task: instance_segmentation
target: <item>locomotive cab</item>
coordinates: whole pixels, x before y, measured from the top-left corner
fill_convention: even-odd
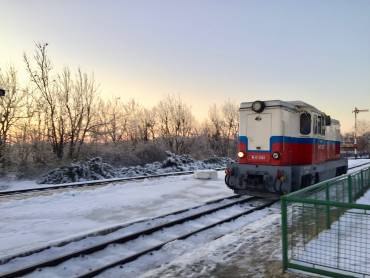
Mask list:
[[[241,103],[240,108],[240,123],[238,151],[238,161],[227,166],[225,183],[237,193],[246,193],[259,196],[277,196],[294,191],[311,184],[347,172],[347,160],[340,158],[340,140],[339,123],[314,107],[301,101],[287,101],[273,100],[271,101],[260,101]]]

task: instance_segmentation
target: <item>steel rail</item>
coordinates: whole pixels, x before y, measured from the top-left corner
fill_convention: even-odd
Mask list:
[[[110,263],[100,267],[93,269],[89,269],[86,273],[79,275],[73,277],[76,278],[86,278],[93,277],[99,274],[104,271],[116,266],[125,264],[135,260],[140,257],[151,252],[161,249],[162,247],[171,242],[178,240],[182,240],[200,232],[207,230],[221,224],[229,222],[238,218],[242,216],[250,214],[255,211],[263,209],[271,205],[277,201],[266,201],[265,199],[266,203],[255,207],[245,211],[231,216],[213,223],[184,234],[156,245],[148,248],[135,254],[122,258]]]
[[[31,249],[9,256],[0,258],[0,266],[16,258],[29,256],[30,255],[41,252],[52,247],[60,247],[74,242],[83,240],[89,237],[106,235],[114,232],[121,229],[127,228],[134,225],[151,221],[153,221],[187,212],[193,210],[210,205],[222,202],[223,201],[236,199],[241,197],[243,195],[232,195],[225,197],[219,198],[207,201],[199,205],[164,214],[158,216],[131,222],[112,226],[81,235],[66,240],[62,240],[58,242],[54,242],[53,244],[35,248]]]
[[[103,249],[111,244],[118,243],[120,244],[129,242],[140,237],[144,235],[148,235],[163,229],[190,221],[223,209],[225,209],[235,205],[245,203],[254,200],[260,199],[260,198],[248,196],[240,196],[240,199],[231,202],[189,215],[173,220],[148,228],[126,235],[117,237],[112,239],[108,239],[97,244],[92,246],[86,247],[80,250],[67,252],[51,258],[37,262],[34,262],[26,266],[21,267],[7,272],[0,273],[0,278],[18,277],[29,273],[33,271],[43,267],[54,266],[59,264],[72,258],[93,253]]]

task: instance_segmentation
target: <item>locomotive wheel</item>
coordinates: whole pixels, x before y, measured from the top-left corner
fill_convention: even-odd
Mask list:
[[[225,175],[225,184],[230,188],[231,188],[230,185],[229,181],[230,183],[230,175]]]

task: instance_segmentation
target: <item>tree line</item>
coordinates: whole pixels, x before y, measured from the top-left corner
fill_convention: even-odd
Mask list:
[[[213,105],[209,107],[209,117],[199,122],[194,116],[190,106],[183,101],[180,96],[171,95],[161,100],[152,107],[146,107],[134,100],[124,101],[118,98],[105,99],[101,97],[99,87],[93,74],[89,74],[79,69],[72,71],[68,66],[57,72],[48,53],[48,43],[37,43],[32,55],[24,54],[24,64],[29,80],[26,85],[19,84],[17,70],[13,65],[0,71],[0,87],[6,89],[6,95],[0,98],[0,166],[4,174],[11,169],[26,173],[29,168],[47,168],[75,160],[88,158],[97,155],[105,157],[109,162],[119,164],[131,164],[152,162],[161,158],[166,150],[180,154],[188,153],[198,158],[204,158],[212,156],[234,156],[239,122],[238,115],[238,104],[226,100],[222,105]]]

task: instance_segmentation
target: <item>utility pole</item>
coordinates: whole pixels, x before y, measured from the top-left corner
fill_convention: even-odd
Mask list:
[[[354,139],[354,147],[355,155],[355,159],[357,159],[357,154],[358,156],[357,151],[357,114],[361,112],[369,112],[369,110],[367,109],[358,109],[356,106],[352,112],[353,114],[354,112],[355,118],[355,122]]]

